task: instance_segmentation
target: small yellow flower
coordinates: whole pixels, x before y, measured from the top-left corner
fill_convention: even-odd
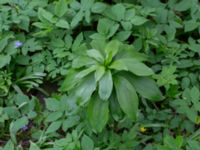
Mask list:
[[[144,133],[145,132],[147,131],[147,128],[143,127],[140,127],[140,132]]]

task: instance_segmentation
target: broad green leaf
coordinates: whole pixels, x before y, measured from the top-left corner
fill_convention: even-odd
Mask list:
[[[105,67],[103,66],[98,66],[95,72],[95,81],[98,82],[104,74],[105,72]]]
[[[70,128],[71,128],[80,123],[80,117],[78,116],[69,116],[71,117],[67,117],[67,118],[64,122],[63,120],[62,128],[65,132],[66,131]]]
[[[102,63],[104,60],[103,56],[102,55],[99,51],[95,49],[90,49],[92,50],[88,50],[87,53],[88,56],[95,59],[96,60]]]
[[[56,3],[55,8],[55,13],[58,17],[62,17],[67,11],[68,9],[67,5],[68,5],[66,0],[60,0]]]
[[[107,35],[109,32],[110,26],[112,25],[112,21],[111,21],[107,19],[103,18],[104,19],[99,19],[97,27],[97,31],[102,34]]]
[[[52,122],[48,128],[47,129],[45,133],[46,133],[46,134],[55,132],[61,127],[62,121],[55,121],[57,122]]]
[[[136,75],[141,76],[148,76],[154,74],[152,70],[153,69],[151,69],[143,63],[133,58],[132,59],[130,58],[121,58],[123,59],[119,59],[113,62],[109,67],[109,68],[119,70],[123,70],[127,71],[127,70],[131,72]]]
[[[83,104],[87,102],[90,98],[93,92],[94,92],[96,88],[96,84],[93,73],[92,75],[90,75],[86,76],[74,90],[75,92],[75,96],[79,98],[80,98],[81,102],[81,104]]]
[[[119,40],[120,41],[124,41],[128,39],[131,34],[131,31],[122,31],[118,32],[114,38],[115,39]]]
[[[185,0],[181,0],[180,2],[179,0],[179,4],[178,2],[174,7],[175,10],[180,11],[185,11],[189,9],[190,8],[192,3],[190,2],[192,1]]]
[[[49,21],[49,22],[54,23],[55,21],[54,17],[53,19],[53,14],[50,12],[42,8],[39,8],[38,11],[38,16],[41,21],[43,21],[43,19],[44,18]],[[40,17],[41,15],[43,18]]]
[[[99,84],[99,92],[98,90],[99,95],[102,100],[108,100],[108,99],[110,96],[112,92],[113,87],[113,83],[112,76],[111,72],[109,70],[105,72],[104,76],[100,79]]]
[[[148,21],[146,18],[139,16],[135,16],[131,19],[131,23],[134,25],[138,26],[143,24]]]
[[[82,150],[94,150],[94,143],[92,139],[86,135],[84,135],[81,140],[81,144]]]
[[[193,19],[191,20],[184,21],[184,30],[185,32],[189,32],[194,30],[199,27],[200,23],[197,21]]]
[[[112,60],[115,55],[116,55],[119,50],[120,42],[116,40],[113,40],[111,41],[107,44],[105,48],[106,56],[106,64],[109,64]]]
[[[138,97],[134,88],[128,80],[123,77],[119,76],[117,76],[114,80],[114,82],[117,98],[120,106],[123,111],[131,120],[135,121],[137,119],[138,107]]]
[[[120,4],[113,5],[109,10],[108,8],[106,12],[105,13],[106,15],[112,19],[117,21],[121,21],[123,18],[124,20],[126,8],[123,6],[125,5],[123,5],[119,3]]]
[[[97,96],[93,97],[90,101],[87,109],[87,113],[88,119],[91,125],[95,132],[102,132],[103,128],[104,128],[108,120],[109,116],[109,114],[108,101],[103,101]]]
[[[51,111],[59,111],[60,107],[60,103],[57,99],[51,98],[46,98],[45,100],[46,108]]]
[[[5,66],[10,63],[11,59],[12,58],[8,55],[0,55],[0,69],[4,67]]]
[[[95,2],[97,3],[94,3],[91,10],[93,11],[91,12],[98,13],[102,13],[107,7],[108,6],[104,3],[100,2]]]
[[[69,27],[69,23],[65,20],[62,19],[60,20],[56,23],[56,26],[62,28],[67,29],[71,28]]]
[[[62,117],[63,113],[62,111],[55,111],[57,112],[53,112],[49,114],[45,120],[45,122],[52,122],[57,120]]]
[[[143,97],[153,101],[159,101],[163,99],[162,93],[160,91],[154,80],[151,79],[147,77],[139,77],[132,75],[131,77],[130,75],[129,81],[131,81],[133,85],[134,86],[136,91]]]

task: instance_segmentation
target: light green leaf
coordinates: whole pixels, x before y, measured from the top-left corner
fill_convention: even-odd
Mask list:
[[[95,91],[96,87],[96,83],[94,77],[93,73],[92,75],[85,76],[87,77],[74,89],[76,97],[80,98],[81,102],[81,104],[83,104],[87,102],[90,98],[93,92]]]
[[[47,129],[45,133],[46,133],[46,134],[55,132],[61,127],[62,121],[58,121],[51,123],[49,127]]]
[[[112,58],[116,55],[119,50],[120,42],[116,40],[113,40],[111,41],[107,44],[105,48],[106,56],[106,64],[109,64],[112,60]]]
[[[73,27],[77,26],[79,22],[83,19],[84,14],[81,9],[73,18],[71,24],[72,28]]]
[[[67,1],[65,0],[59,0],[56,4],[55,9],[55,13],[58,17],[62,17],[67,11],[68,9],[67,5]]]
[[[11,140],[9,140],[4,147],[3,150],[14,150],[14,145]]]
[[[96,66],[92,66],[88,68],[79,72],[80,73],[76,74],[75,78],[80,79],[86,76],[92,72],[96,70]]]
[[[55,22],[55,19],[53,18],[53,14],[51,13],[50,12],[42,8],[40,8],[38,9],[38,16],[41,21],[43,21],[43,18],[44,18],[50,22],[53,23]],[[43,16],[41,17],[41,16]],[[42,17],[44,17],[42,18]]]
[[[185,32],[189,32],[194,30],[199,27],[200,23],[193,19],[191,20],[184,21],[184,30]]]
[[[87,109],[87,113],[89,121],[91,125],[95,132],[102,132],[102,131],[106,124],[108,120],[109,116],[109,114],[108,101],[103,101],[97,96],[95,96],[95,97],[91,99]]]
[[[6,47],[8,43],[8,39],[10,38],[4,38],[0,40],[0,52],[2,52],[5,47]]]
[[[128,80],[123,77],[119,76],[117,76],[114,81],[114,83],[116,91],[118,101],[120,106],[123,111],[128,117],[134,121],[137,119],[138,105],[138,97],[134,88]]]
[[[109,10],[108,8],[106,12],[105,13],[106,15],[112,19],[117,21],[121,21],[125,16],[125,14],[126,8],[123,6],[125,5],[123,5],[119,3],[120,4],[113,5]]]
[[[102,34],[105,35],[107,35],[109,32],[110,26],[112,25],[112,21],[111,21],[107,19],[103,18],[104,19],[99,19],[97,27],[97,31]]]
[[[51,111],[58,111],[60,108],[60,103],[57,99],[51,98],[47,98],[45,99],[46,107],[47,109]]]
[[[182,0],[178,2],[174,7],[175,10],[180,11],[184,11],[188,10],[191,6],[192,2],[191,4],[191,1],[186,0]]]
[[[72,69],[71,69],[66,76],[66,77],[62,83],[61,86],[60,90],[64,92],[69,90],[73,88],[77,84],[79,80],[75,78],[75,76],[77,73],[77,71],[76,71]]]
[[[53,112],[49,114],[45,120],[45,122],[52,122],[58,120],[61,116],[62,118],[63,112],[61,111],[55,111],[57,112]]]
[[[96,60],[100,62],[103,62],[104,60],[104,59],[102,55],[99,51],[95,49],[90,49],[92,50],[88,50],[87,53],[88,56],[95,59]]]
[[[99,95],[102,100],[108,100],[108,99],[110,96],[112,92],[113,87],[113,83],[112,76],[111,72],[108,70],[100,80],[99,83]]]
[[[92,8],[92,12],[97,13],[102,13],[107,7],[108,6],[104,3],[101,2],[97,2],[93,4]]]
[[[131,23],[134,25],[138,26],[143,24],[148,21],[146,18],[139,16],[135,16],[131,19]]]
[[[119,59],[113,62],[109,67],[109,68],[119,70],[123,70],[127,71],[127,70],[131,72],[136,75],[141,76],[148,76],[154,74],[152,70],[153,69],[151,69],[143,63],[135,59],[131,58],[121,58],[123,59]]]
[[[5,66],[10,63],[11,59],[12,58],[8,55],[0,55],[0,69],[4,67]]]
[[[96,61],[89,57],[85,56],[79,56],[75,58],[74,58],[72,62],[72,68],[76,68],[76,69],[80,68],[84,66],[92,65],[96,64]]]
[[[82,138],[81,143],[82,150],[94,150],[94,143],[92,139],[86,135],[85,134]]]
[[[35,143],[31,142],[31,144],[29,150],[40,150],[39,145],[38,147]]]
[[[69,27],[69,23],[65,20],[62,19],[60,20],[56,23],[56,26],[62,28],[67,29],[71,28]]]
[[[104,74],[105,72],[105,67],[103,66],[98,66],[95,72],[95,81],[98,82]]]

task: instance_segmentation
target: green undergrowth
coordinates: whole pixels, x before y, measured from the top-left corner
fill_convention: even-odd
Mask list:
[[[0,150],[200,150],[200,145],[200,64],[200,4],[198,0],[0,0]]]

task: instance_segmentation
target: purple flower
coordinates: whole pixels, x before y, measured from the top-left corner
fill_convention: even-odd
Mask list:
[[[28,125],[26,125],[22,127],[21,130],[23,131],[27,131],[29,129]]]
[[[19,41],[15,41],[15,48],[18,48],[22,46],[23,44],[23,43]]]

